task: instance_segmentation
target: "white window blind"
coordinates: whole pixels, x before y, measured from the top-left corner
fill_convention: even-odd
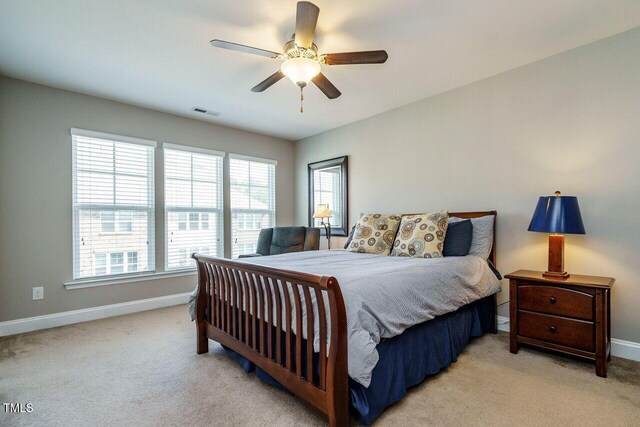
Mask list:
[[[223,190],[222,183],[223,153],[168,144],[164,144],[165,209],[166,243],[165,270],[171,270],[195,267],[195,262],[190,257],[191,253],[196,252],[217,256],[223,256]]]
[[[71,129],[72,140],[73,232],[73,279],[133,274],[154,271],[154,154],[155,142],[131,137],[106,134],[78,129]]]
[[[343,207],[341,206],[342,198],[342,188],[341,184],[342,180],[340,166],[330,167],[330,168],[314,170],[313,182],[314,184],[314,200],[315,204],[327,204],[333,216],[329,220],[332,227],[342,228],[342,211]],[[321,223],[322,219],[318,218],[314,218],[314,226],[322,228]]]
[[[275,205],[275,173],[276,161],[252,158],[238,155],[230,155],[230,187],[232,252],[232,257],[237,258],[240,254],[252,253],[256,251],[257,242],[260,229],[274,226],[276,210]]]

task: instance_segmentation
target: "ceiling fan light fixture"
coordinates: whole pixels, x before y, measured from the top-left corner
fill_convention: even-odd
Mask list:
[[[281,69],[282,73],[290,79],[295,84],[302,87],[308,85],[311,80],[320,73],[321,67],[318,61],[312,59],[299,57],[297,58],[292,58],[287,60],[282,64]]]

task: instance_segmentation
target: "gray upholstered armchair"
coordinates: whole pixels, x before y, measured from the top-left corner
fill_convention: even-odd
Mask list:
[[[320,231],[318,228],[313,228],[301,226],[297,227],[284,227],[266,228],[261,230],[259,236],[257,244],[257,253],[240,255],[240,258],[274,255],[284,253],[317,250],[319,249]]]

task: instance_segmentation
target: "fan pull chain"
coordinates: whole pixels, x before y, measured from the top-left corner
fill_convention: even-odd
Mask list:
[[[303,99],[304,101],[303,92],[303,86],[300,86],[300,93],[301,91],[300,100],[300,113],[303,113]]]

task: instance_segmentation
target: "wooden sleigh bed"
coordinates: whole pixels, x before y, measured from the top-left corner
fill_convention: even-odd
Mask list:
[[[208,353],[208,338],[234,351],[260,368],[292,393],[308,403],[326,416],[330,426],[345,426],[349,424],[349,390],[346,309],[339,284],[335,277],[320,276],[257,265],[245,262],[193,254],[197,264],[198,278],[198,290],[196,302],[197,354]],[[495,211],[450,213],[453,217],[476,218],[488,215],[497,215]],[[299,331],[303,331],[303,309],[307,313],[306,340]],[[495,266],[495,223],[494,219],[494,242],[489,259]],[[314,352],[314,333],[319,335],[319,352]],[[295,332],[291,322],[295,317]],[[494,319],[493,332],[497,329]]]

